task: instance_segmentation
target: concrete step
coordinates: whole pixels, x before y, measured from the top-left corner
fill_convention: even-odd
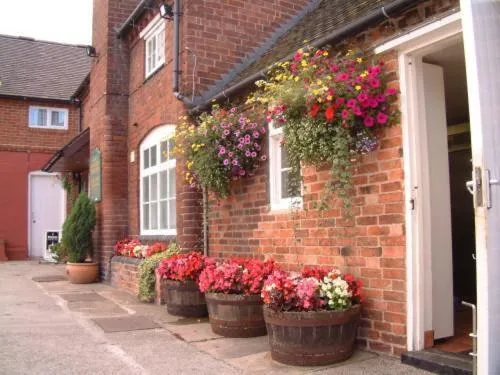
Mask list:
[[[402,353],[401,362],[408,365],[421,369],[440,374],[453,375],[472,375],[472,357],[467,354],[445,352],[437,349],[426,349],[426,350]]]

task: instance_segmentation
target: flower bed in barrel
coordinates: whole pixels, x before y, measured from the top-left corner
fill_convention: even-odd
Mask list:
[[[347,360],[353,354],[360,317],[361,282],[355,280],[352,275],[344,274],[337,270],[311,269],[304,269],[301,274],[296,275],[277,270],[273,272],[265,282],[262,292],[264,306],[263,310],[273,359],[284,364],[306,366],[325,365]]]
[[[261,293],[265,279],[275,270],[274,260],[262,261],[255,259],[229,259],[217,261],[213,259],[207,259],[204,270],[200,273],[199,282],[200,290],[205,293],[208,308],[211,327],[214,333],[227,337],[251,337],[266,335],[266,327],[263,316]]]
[[[205,317],[208,313],[204,295],[200,291],[198,285],[198,279],[200,274],[204,267],[205,261],[205,257],[197,252],[191,252],[186,254],[178,254],[162,261],[158,268],[158,272],[166,286],[165,301],[168,313],[172,315],[187,317]]]

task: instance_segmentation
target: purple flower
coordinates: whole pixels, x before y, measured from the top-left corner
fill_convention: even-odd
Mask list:
[[[248,149],[245,153],[245,156],[250,157],[251,155],[251,153]]]
[[[221,147],[219,151],[219,155],[221,155],[225,154],[226,150],[224,147]]]
[[[242,150],[244,148],[244,144],[243,143],[239,143],[237,146],[238,149]]]
[[[244,176],[246,174],[245,170],[241,169],[239,172],[240,176]]]
[[[260,130],[261,133],[264,134],[266,133],[266,128],[264,127],[263,126]]]
[[[227,129],[226,128],[223,132],[224,135],[226,136],[230,134],[230,131]]]
[[[376,149],[377,145],[377,141],[376,138],[369,137],[365,135],[359,138],[356,142],[356,148],[360,153],[365,154],[372,151]],[[360,136],[358,133],[358,137]]]
[[[225,166],[229,165],[229,159],[224,159],[223,163]]]
[[[260,159],[263,161],[266,161],[267,160],[267,156],[266,155],[262,155]]]
[[[249,138],[245,138],[244,144],[245,143],[247,145],[251,144],[251,139]]]
[[[228,157],[233,157],[233,152],[228,152]]]
[[[238,140],[238,142],[242,144],[243,142],[244,144],[245,138],[241,137],[240,137]]]
[[[260,133],[258,131],[254,131],[253,133],[253,137],[256,138],[256,139],[260,137]]]
[[[257,154],[256,152],[251,152],[251,157],[254,158],[258,155]]]
[[[237,109],[236,107],[232,107],[230,110],[230,113],[234,113],[238,110]]]
[[[242,116],[242,118],[241,116],[238,122],[242,125],[246,123],[246,118]]]
[[[233,165],[236,166],[238,165],[238,160],[237,159],[233,159],[232,162]]]

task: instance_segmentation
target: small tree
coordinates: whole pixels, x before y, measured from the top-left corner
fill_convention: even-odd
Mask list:
[[[63,247],[67,249],[68,255],[68,261],[74,263],[83,263],[89,254],[91,257],[93,253],[92,232],[96,222],[96,212],[94,204],[83,191],[78,197],[72,209],[70,214],[66,219],[63,226],[62,241]]]

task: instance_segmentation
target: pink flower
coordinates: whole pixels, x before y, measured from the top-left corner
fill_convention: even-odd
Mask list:
[[[384,94],[377,94],[375,98],[379,103],[385,102],[386,98]]]
[[[229,165],[229,159],[224,159],[223,163],[225,166]]]
[[[370,116],[366,116],[364,120],[364,125],[367,127],[373,127],[375,123],[374,118]]]
[[[388,120],[388,115],[382,112],[378,112],[377,116],[376,117],[378,123],[381,124],[386,124]]]
[[[355,107],[356,105],[356,100],[351,98],[351,100],[350,98],[347,102],[347,106],[351,108]]]
[[[338,107],[344,104],[345,103],[345,99],[343,98],[337,98],[335,102],[336,107]]]
[[[370,107],[372,108],[376,108],[378,106],[378,102],[374,99],[370,99],[369,102]]]
[[[387,88],[386,95],[395,95],[397,92],[398,91],[394,88],[389,88],[388,90]]]
[[[353,111],[354,115],[359,116],[363,115],[362,114],[362,111],[360,107],[359,106],[355,106]]]
[[[362,102],[368,100],[368,95],[366,93],[362,93],[360,94],[359,94],[357,98],[358,100],[358,101]]]
[[[346,109],[344,109],[341,114],[342,118],[342,119],[347,120],[349,116],[349,111]]]
[[[336,80],[339,81],[346,81],[349,77],[347,73],[343,72],[341,73],[336,76]]]
[[[369,83],[372,88],[376,88],[380,87],[380,80],[376,78],[373,78],[369,80]]]
[[[262,155],[260,159],[263,161],[266,161],[267,160],[267,156],[266,155]]]

